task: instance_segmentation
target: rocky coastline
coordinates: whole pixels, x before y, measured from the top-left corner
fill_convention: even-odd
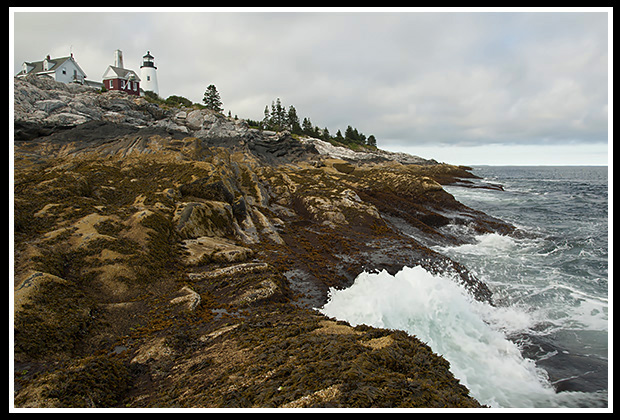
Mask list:
[[[86,87],[30,78],[14,80],[14,394],[15,407],[480,407],[449,370],[449,363],[417,338],[400,331],[350,325],[326,317],[315,310],[326,302],[329,287],[346,288],[363,271],[386,270],[393,274],[405,266],[423,265],[429,271],[449,273],[478,299],[491,301],[491,291],[462,266],[429,248],[435,244],[461,244],[473,239],[456,235],[450,226],[467,224],[477,232],[513,233],[515,227],[459,203],[441,186],[475,179],[468,168],[381,150],[356,152],[318,140],[256,130],[245,122],[203,109],[164,108],[118,92],[102,93]]]

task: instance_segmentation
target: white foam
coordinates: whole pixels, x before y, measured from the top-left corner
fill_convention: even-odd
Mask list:
[[[494,299],[512,305],[521,305],[522,311],[541,322],[551,321],[560,328],[574,328],[607,331],[608,315],[608,304],[607,299],[588,292],[588,286],[584,283],[584,279],[568,273],[558,265],[567,260],[563,254],[572,248],[565,242],[554,243],[540,238],[527,238],[519,239],[494,233],[475,236],[475,243],[445,247],[432,248],[464,264],[494,291]]]
[[[519,329],[527,327],[530,321],[527,314],[505,308],[498,310],[489,305],[476,301],[452,279],[431,274],[420,266],[411,268],[406,267],[394,276],[386,272],[360,274],[351,287],[344,290],[331,289],[329,302],[319,310],[328,316],[347,321],[353,325],[365,324],[377,327],[403,330],[418,337],[450,362],[452,372],[471,392],[479,402],[496,407],[533,407],[543,400],[548,400],[554,393],[543,372],[536,367],[533,361],[523,358],[517,346],[506,338],[497,326]]]
[[[517,244],[513,238],[495,233],[476,236],[476,243],[472,244],[460,245],[460,252],[470,254],[489,254],[491,253],[496,254],[500,252],[508,252],[516,248]]]

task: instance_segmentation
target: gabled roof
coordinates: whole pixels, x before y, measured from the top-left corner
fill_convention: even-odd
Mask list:
[[[68,60],[72,61],[79,71],[86,77],[85,73],[80,67],[72,56],[66,56],[68,57],[52,58],[46,60],[51,64],[48,70],[44,70],[44,66],[43,65],[45,60],[30,62],[25,62],[28,66],[33,68],[26,74],[23,69],[16,76],[28,74],[49,73],[54,73]]]
[[[110,65],[106,70],[102,78],[102,80],[116,79],[133,80],[140,82],[141,80],[138,76],[133,70],[117,67]]]

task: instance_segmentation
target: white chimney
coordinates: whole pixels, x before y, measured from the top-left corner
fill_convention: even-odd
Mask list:
[[[123,60],[122,51],[117,49],[115,52],[115,56],[114,65],[115,67],[124,68],[123,64]]]

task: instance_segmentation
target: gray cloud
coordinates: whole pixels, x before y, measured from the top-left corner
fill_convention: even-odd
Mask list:
[[[85,13],[26,13],[14,12],[14,69],[17,73],[23,61],[42,59],[46,54],[67,56],[70,48],[90,78],[98,80],[112,60],[114,49],[123,49],[126,67],[137,68],[147,49],[155,56],[161,96],[180,95],[199,103],[207,85],[216,84],[226,110],[245,118],[261,119],[264,106],[279,96],[285,105],[294,105],[300,114],[332,132],[350,125],[379,138],[379,145],[403,146],[437,144],[479,145],[489,143],[517,144],[607,142],[608,64],[607,13],[226,13],[200,12],[126,13],[91,12]]]

